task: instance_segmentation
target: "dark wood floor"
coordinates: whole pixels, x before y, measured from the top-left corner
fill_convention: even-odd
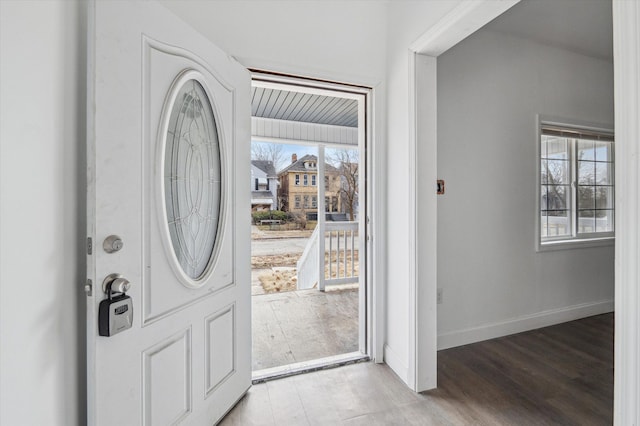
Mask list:
[[[441,399],[456,415],[455,422],[461,424],[552,425],[602,425],[613,424],[613,314],[607,314],[457,348],[441,351],[438,358],[439,389],[427,394]]]
[[[387,366],[368,363],[358,364],[274,381],[254,386],[221,424],[226,425],[488,425],[611,425],[613,417],[613,314],[606,314],[515,335],[442,351],[438,354],[438,389],[419,394],[409,391]]]

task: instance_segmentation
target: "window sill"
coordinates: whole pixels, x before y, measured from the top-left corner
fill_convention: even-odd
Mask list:
[[[615,237],[604,237],[602,238],[578,239],[562,240],[543,242],[539,242],[536,251],[541,252],[560,250],[588,248],[598,247],[613,246],[615,243]]]

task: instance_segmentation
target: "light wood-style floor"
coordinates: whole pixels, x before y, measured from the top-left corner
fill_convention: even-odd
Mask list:
[[[222,425],[488,425],[611,425],[613,417],[613,314],[605,314],[555,326],[438,352],[438,389],[418,394],[409,390],[387,366],[364,363],[277,380],[254,386],[223,421]]]

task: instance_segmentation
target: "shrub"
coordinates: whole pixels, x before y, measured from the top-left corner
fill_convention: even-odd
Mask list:
[[[260,220],[279,220],[285,222],[292,220],[291,215],[287,212],[276,210],[272,210],[270,211],[261,211],[252,213],[252,220],[254,224],[260,224]]]

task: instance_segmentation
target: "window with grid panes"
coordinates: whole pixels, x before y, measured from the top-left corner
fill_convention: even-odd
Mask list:
[[[614,237],[614,139],[612,133],[542,123],[540,130],[540,240],[541,244],[594,239],[610,238]]]

